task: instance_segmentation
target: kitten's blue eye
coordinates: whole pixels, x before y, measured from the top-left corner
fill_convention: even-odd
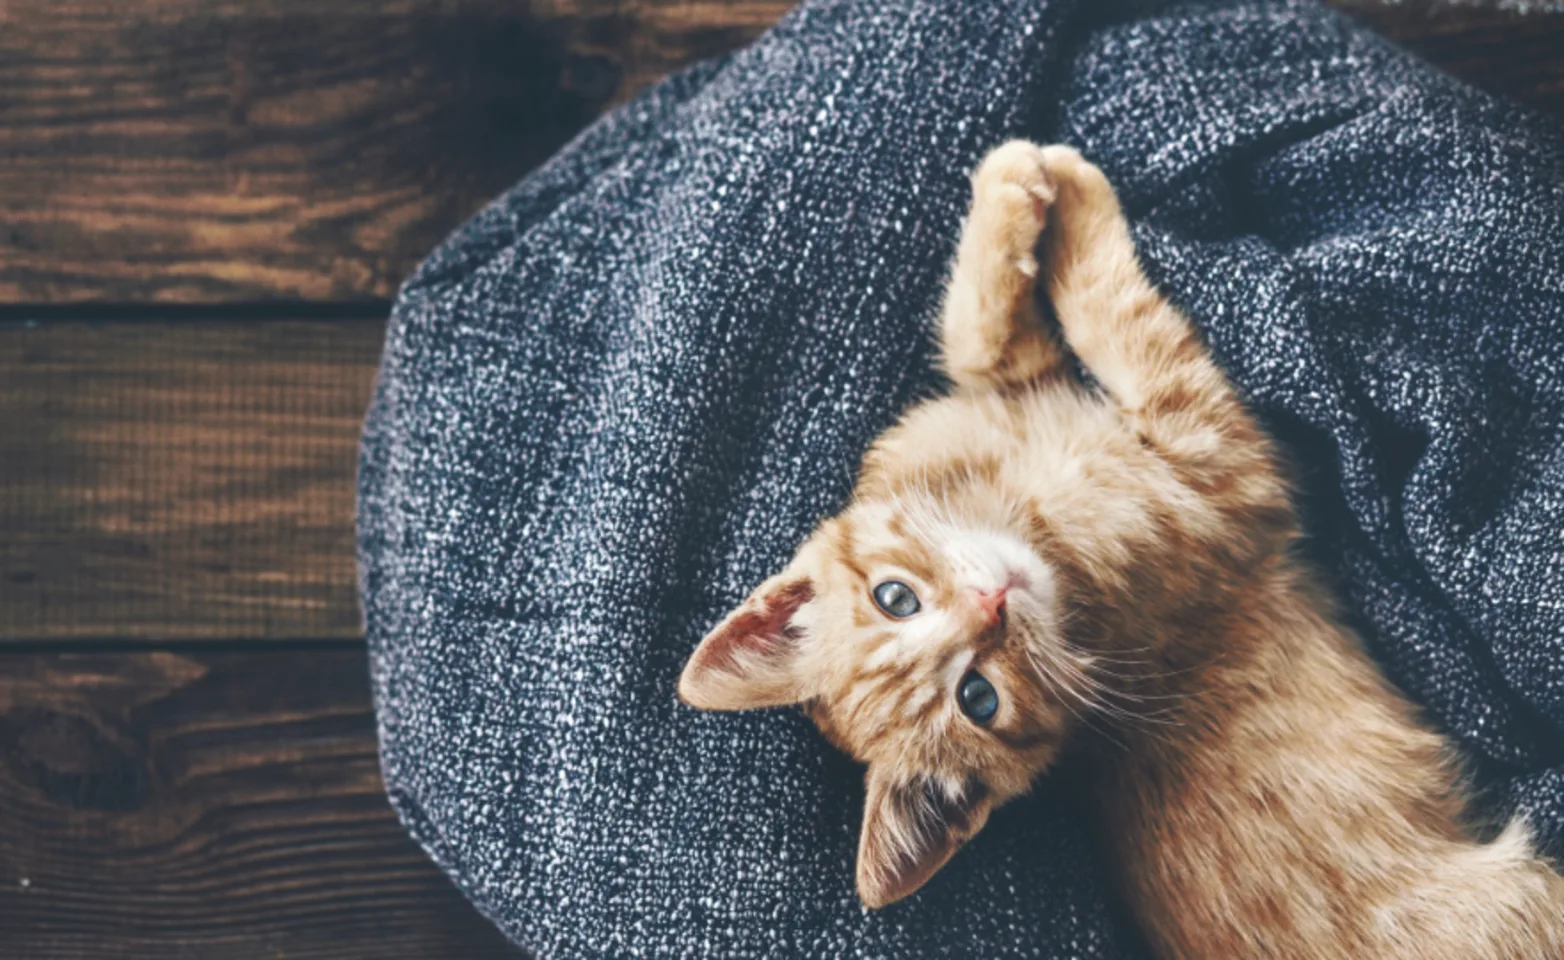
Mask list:
[[[920,603],[915,592],[907,585],[898,581],[890,580],[881,583],[874,588],[873,595],[875,602],[886,614],[899,619],[911,616],[920,610]]]
[[[975,722],[981,724],[987,724],[997,714],[999,706],[999,698],[996,690],[988,680],[975,670],[969,672],[963,677],[958,692],[958,701],[962,712]]]

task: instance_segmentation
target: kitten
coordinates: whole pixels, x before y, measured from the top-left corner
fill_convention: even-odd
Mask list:
[[[867,454],[851,505],[820,524],[790,563],[704,638],[683,672],[678,692],[693,707],[726,710],[801,704],[827,737],[868,767],[856,882],[864,904],[877,908],[915,892],[1005,802],[1020,794],[1074,742],[1125,897],[1162,959],[1538,960],[1564,957],[1564,879],[1531,853],[1523,824],[1482,845],[1466,820],[1465,788],[1450,748],[1381,676],[1291,548],[1299,532],[1275,450],[1186,320],[1143,276],[1116,196],[1101,172],[1070,148],[1014,141],[992,151],[979,168],[940,323],[943,358],[954,392],[911,409]],[[1095,394],[1073,380],[1060,345],[1038,315],[1032,292],[1043,276],[1065,340],[1104,389]]]

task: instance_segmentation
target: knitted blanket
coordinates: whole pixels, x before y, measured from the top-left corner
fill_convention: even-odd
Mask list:
[[[793,710],[705,716],[675,701],[676,675],[705,630],[790,555],[816,519],[839,506],[863,449],[914,397],[939,387],[928,334],[977,158],[1006,137],[1073,143],[1119,187],[1148,271],[1202,327],[1217,356],[1300,465],[1310,545],[1385,671],[1467,750],[1494,815],[1524,809],[1549,849],[1564,854],[1564,143],[1556,124],[1468,89],[1310,0],[1111,6],[1067,0],[808,0],[750,49],[675,77],[606,117],[449,239],[408,282],[396,306],[363,445],[359,514],[360,562],[387,788],[407,827],[485,914],[539,958],[1143,957],[1068,781],[1052,779],[1007,808],[916,897],[876,913],[861,909],[852,886],[862,775]]]

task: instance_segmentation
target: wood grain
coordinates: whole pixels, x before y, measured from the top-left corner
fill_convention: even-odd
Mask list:
[[[6,0],[0,11],[0,302],[228,302],[248,300],[360,301],[387,298],[421,255],[483,202],[545,158],[609,103],[671,67],[736,45],[780,12],[786,4],[527,2],[520,0],[329,0]]]
[[[541,161],[602,109],[677,67],[737,47],[763,31],[792,4],[785,0],[200,0],[6,0],[0,11],[0,302],[218,302],[298,300],[353,302],[384,299],[426,251],[479,205]],[[1474,83],[1564,115],[1564,14],[1513,14],[1419,0],[1394,3],[1336,0],[1364,21]]]
[[[357,438],[378,360],[383,320],[66,323],[0,326],[0,587],[0,642],[52,638],[241,639],[358,637],[352,521]]]
[[[97,655],[0,653],[0,943],[3,956],[35,960],[160,958],[369,960],[521,957],[466,902],[405,835],[385,799],[378,769],[365,659],[361,652],[305,651],[184,655],[157,652]]]

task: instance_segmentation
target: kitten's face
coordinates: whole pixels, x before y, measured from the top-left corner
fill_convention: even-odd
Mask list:
[[[705,709],[735,709],[801,703],[828,738],[868,766],[866,807],[858,861],[858,889],[868,906],[881,906],[914,892],[983,824],[994,807],[1022,792],[1057,755],[1072,714],[1065,691],[1086,664],[1069,653],[1060,639],[1057,575],[1024,538],[1025,524],[987,490],[944,486],[936,495],[922,488],[860,501],[819,528],[783,573],[771,579],[708,635],[685,668],[679,691],[685,702]]]

